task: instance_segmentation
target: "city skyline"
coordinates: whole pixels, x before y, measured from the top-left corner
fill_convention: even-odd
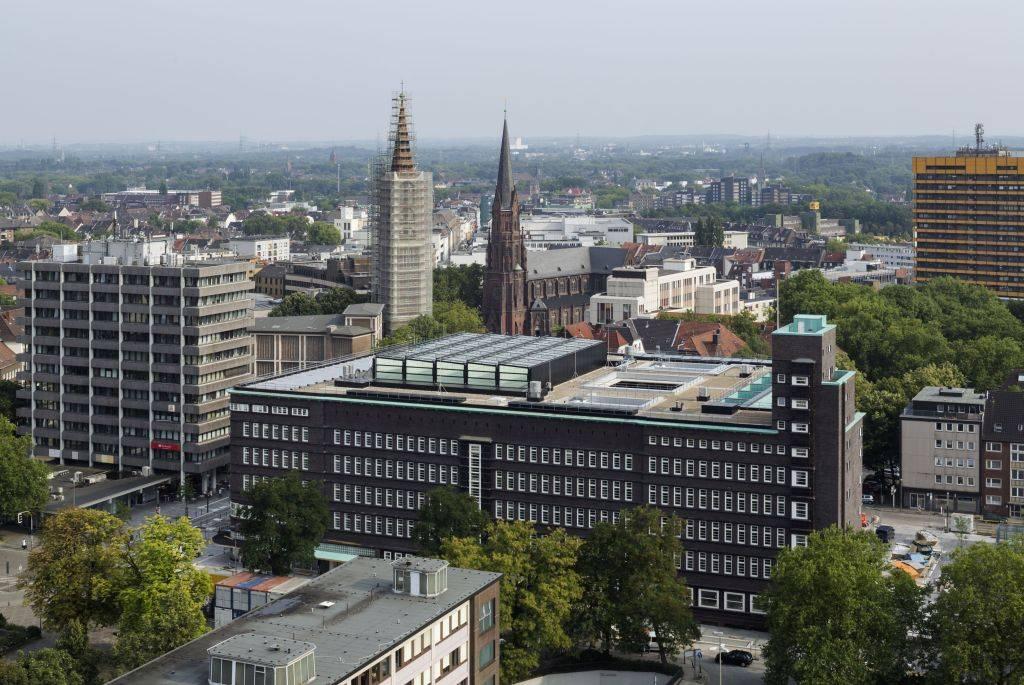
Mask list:
[[[922,14],[916,6],[875,2],[828,8],[800,0],[781,8],[754,4],[686,10],[665,2],[645,2],[625,8],[595,8],[578,3],[516,5],[515,11],[453,2],[441,8],[402,3],[392,12],[360,7],[327,8],[302,0],[292,5],[289,17],[233,1],[210,7],[188,0],[170,14],[115,1],[88,12],[74,3],[57,1],[9,8],[0,39],[9,54],[0,71],[11,92],[29,94],[34,106],[8,110],[0,143],[87,142],[260,139],[370,140],[385,135],[383,102],[404,83],[413,95],[421,129],[427,138],[482,138],[497,134],[496,115],[506,102],[519,136],[722,134],[795,136],[949,134],[982,119],[993,133],[1024,134],[1012,117],[1024,99],[1015,89],[995,88],[994,75],[1024,65],[1010,33],[1023,9],[1000,5],[1002,22],[968,25],[953,7],[931,6]],[[944,99],[942,108],[923,108],[920,104],[955,85],[957,96]],[[930,46],[959,41],[984,44],[985,50],[942,50]],[[48,28],[47,50],[39,50],[33,25]],[[996,4],[987,1],[973,12],[984,17]],[[154,31],[174,39],[154,41]],[[509,40],[493,41],[496,30]]]

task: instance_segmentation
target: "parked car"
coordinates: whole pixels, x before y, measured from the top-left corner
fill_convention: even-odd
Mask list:
[[[748,651],[736,649],[725,652],[718,653],[715,658],[715,662],[728,665],[733,665],[747,667],[751,664],[754,658],[752,653]]]
[[[873,494],[862,494],[862,504],[873,504],[875,500]]]

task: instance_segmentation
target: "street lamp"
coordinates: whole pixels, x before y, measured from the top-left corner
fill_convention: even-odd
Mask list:
[[[711,632],[718,637],[718,655],[717,659],[718,663],[719,679],[719,685],[722,685],[723,672],[724,660],[722,656],[724,648],[723,637],[723,632],[716,630]]]

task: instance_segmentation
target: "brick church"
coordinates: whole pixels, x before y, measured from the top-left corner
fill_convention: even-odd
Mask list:
[[[560,327],[585,320],[590,297],[605,290],[607,278],[613,269],[627,264],[629,251],[623,248],[607,247],[576,247],[527,252],[520,223],[520,207],[511,168],[507,118],[504,124],[483,287],[483,315],[488,332],[507,334],[549,335]]]

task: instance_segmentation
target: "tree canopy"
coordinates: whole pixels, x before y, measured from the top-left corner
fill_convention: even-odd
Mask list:
[[[286,476],[258,482],[244,494],[249,504],[240,511],[240,532],[244,538],[241,551],[243,564],[251,570],[264,570],[279,576],[289,574],[294,564],[312,564],[314,551],[326,531],[329,515],[325,498],[315,482],[304,484],[294,471],[290,471]]]
[[[482,293],[484,270],[483,265],[475,264],[452,266],[435,269],[433,273],[433,298],[435,302],[443,301],[448,302],[456,301],[461,302],[470,308],[478,310],[482,307],[483,297]]]
[[[332,223],[324,222],[314,222],[308,229],[306,233],[306,242],[317,245],[339,245],[342,241],[342,237],[340,232]]]
[[[564,626],[573,606],[582,594],[579,576],[574,567],[581,541],[558,528],[545,536],[537,536],[531,523],[498,521],[488,524],[482,541],[475,537],[450,538],[442,544],[442,557],[455,566],[498,572],[503,574],[500,587],[501,627],[501,681],[511,683],[522,681],[538,664],[541,654],[570,647],[571,642]]]
[[[310,224],[306,217],[294,215],[278,216],[260,212],[252,214],[244,220],[242,230],[245,235],[276,236],[288,236],[299,239],[305,236]]]
[[[352,289],[339,287],[311,296],[302,292],[291,293],[284,298],[281,303],[273,308],[267,315],[271,317],[313,315],[340,314],[351,304],[363,303],[368,301],[368,296],[357,292]]]
[[[15,661],[0,660],[0,683],[7,685],[85,685],[85,681],[78,671],[75,659],[67,652],[60,649],[46,648],[26,653],[21,651]]]
[[[414,529],[413,539],[424,556],[435,556],[440,555],[443,541],[451,537],[464,538],[479,538],[488,522],[488,517],[468,494],[454,488],[442,487],[428,491],[424,506],[420,509],[417,522]]]
[[[765,683],[784,685],[792,679],[800,683],[837,683],[875,685],[900,682],[916,659],[916,646],[908,635],[908,627],[920,625],[922,592],[906,574],[885,572],[889,549],[872,533],[833,527],[811,533],[806,547],[788,548],[780,551],[769,589],[759,597],[766,611],[770,638],[764,650],[766,665]]]
[[[431,339],[458,332],[485,332],[485,326],[478,310],[472,309],[460,301],[434,301],[432,314],[417,317],[404,326],[399,327],[381,341],[380,346],[404,344]]]
[[[1024,683],[1024,649],[1020,637],[1024,629],[1024,539],[1017,537],[995,545],[980,543],[954,550],[952,560],[943,567],[937,585],[938,592],[930,615],[933,661],[936,665],[936,682],[1007,685]]]
[[[983,391],[999,387],[1014,369],[1024,367],[1024,325],[1000,300],[983,288],[951,278],[941,278],[916,286],[894,285],[878,290],[856,284],[828,282],[818,271],[804,270],[781,282],[781,314],[785,323],[796,313],[825,314],[837,327],[837,343],[869,383],[858,385],[857,408],[867,413],[865,432],[865,463],[873,469],[898,459],[899,412],[924,385],[967,385]]]
[[[18,436],[15,425],[4,416],[0,416],[0,519],[11,519],[22,511],[39,512],[46,504],[49,497],[49,489],[48,480],[49,470],[45,464],[31,457],[31,437],[27,435]],[[13,411],[13,403],[9,404],[5,401],[1,403],[4,408],[4,412]]]
[[[582,637],[602,642],[606,654],[615,646],[624,651],[642,651],[649,643],[648,629],[656,635],[661,660],[664,664],[682,648],[699,638],[700,632],[690,609],[687,588],[677,573],[676,562],[683,553],[680,536],[684,522],[673,516],[663,520],[659,509],[644,506],[622,512],[618,523],[601,522],[597,524],[581,548],[577,567],[582,577],[583,595],[576,612],[576,627]]]
[[[694,245],[701,246],[722,247],[724,243],[724,231],[720,219],[714,216],[706,216],[698,219],[694,227]]]

